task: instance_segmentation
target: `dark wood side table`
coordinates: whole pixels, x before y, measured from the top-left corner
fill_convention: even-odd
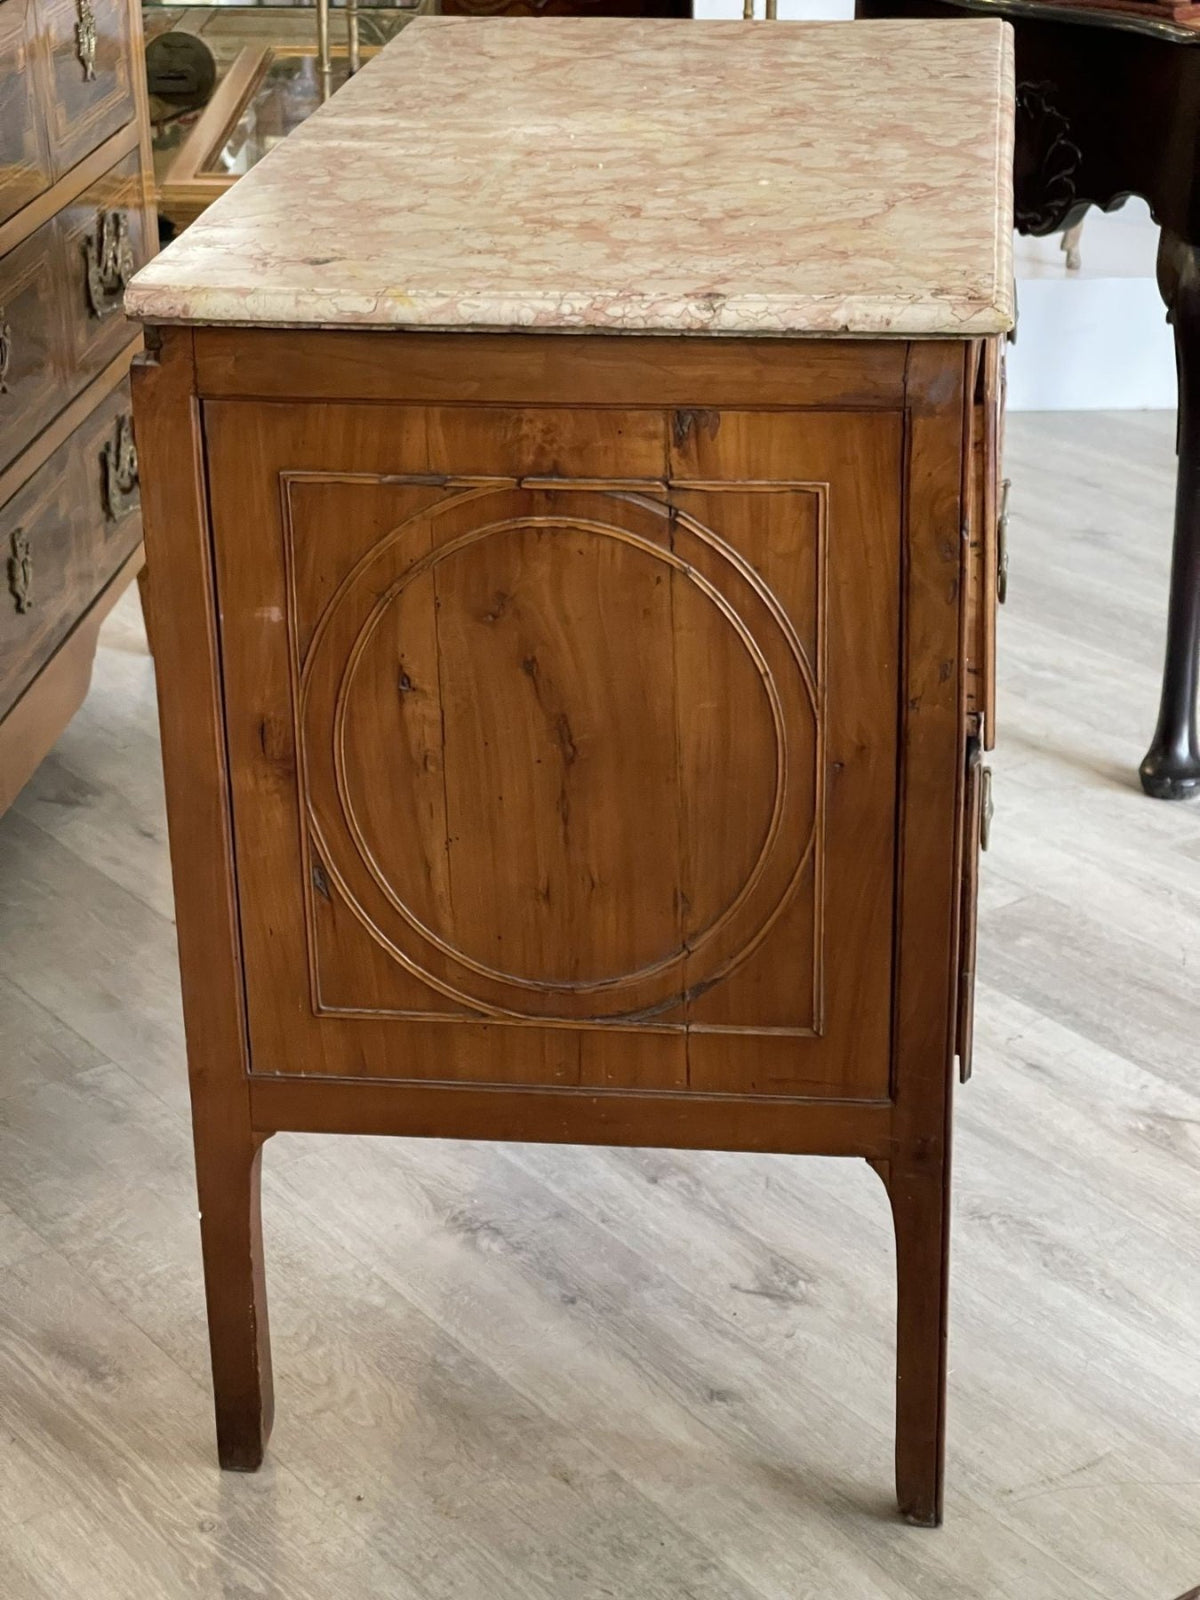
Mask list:
[[[1179,471],[1164,676],[1158,725],[1140,769],[1142,786],[1153,798],[1182,799],[1200,792],[1200,744],[1197,737],[1197,677],[1200,666],[1200,131],[1200,4],[1159,8],[1148,0],[1110,0],[1095,6],[1019,0],[857,0],[859,17],[997,15],[1012,22],[1016,36],[1017,110],[1014,172],[1016,225],[1023,234],[1046,235],[1072,226],[1093,205],[1113,211],[1132,195],[1144,197],[1161,229],[1157,277],[1174,331],[1179,384]],[[1176,19],[1196,11],[1196,24],[1168,18],[1172,8]]]

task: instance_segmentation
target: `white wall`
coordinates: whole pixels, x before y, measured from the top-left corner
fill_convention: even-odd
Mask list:
[[[1176,403],[1173,340],[1153,275],[1158,233],[1143,202],[1133,201],[1111,216],[1093,211],[1086,217],[1081,243],[1082,264],[1078,272],[1068,272],[1058,238],[1016,240],[1018,326],[1016,343],[1009,351],[1009,403],[1013,409],[1172,409]]]
[[[1092,211],[1084,224],[1081,270],[1069,272],[1056,238],[1016,241],[1018,337],[1008,356],[1009,405],[1014,410],[1174,408],[1175,380],[1172,341],[1153,276],[1157,232],[1143,203],[1133,201],[1111,217]],[[778,0],[781,19],[847,19],[853,17],[853,0]],[[695,0],[695,16],[702,18],[741,17],[741,0]],[[763,16],[764,0],[755,0],[756,14]]]

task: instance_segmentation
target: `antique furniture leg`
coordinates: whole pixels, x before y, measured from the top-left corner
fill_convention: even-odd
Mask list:
[[[1082,265],[1081,248],[1081,241],[1084,224],[1082,218],[1063,230],[1060,241],[1060,248],[1066,258],[1065,264],[1068,271],[1073,272],[1079,271]]]
[[[273,1408],[259,1209],[260,1134],[252,1129],[234,882],[226,747],[198,402],[194,394],[191,330],[167,330],[134,363],[133,390],[139,410],[139,440],[150,464],[143,472],[143,502],[150,527],[151,610],[174,625],[155,629],[156,665],[197,1171],[220,1460],[222,1467],[253,1471],[263,1459]]]
[[[195,1145],[206,1294],[220,1466],[226,1470],[254,1471],[261,1465],[272,1421],[273,1405],[270,1350],[262,1248],[260,1197],[260,1157],[265,1135],[253,1135],[245,1118],[241,1128],[196,1122]]]
[[[1200,667],[1200,252],[1164,227],[1158,255],[1158,281],[1174,332],[1178,378],[1178,468],[1174,541],[1169,596],[1165,666],[1158,722],[1152,744],[1139,769],[1144,791],[1158,799],[1184,799],[1200,791],[1200,748],[1197,737],[1197,678]]]
[[[888,1191],[894,1222],[897,1270],[896,1489],[900,1512],[908,1522],[922,1526],[939,1526],[942,1520],[943,1496],[948,1302],[948,1245],[949,1195],[947,1178],[941,1174],[909,1172],[880,1162],[878,1169]]]

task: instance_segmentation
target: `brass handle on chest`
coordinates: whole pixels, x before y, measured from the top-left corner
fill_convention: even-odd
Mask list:
[[[1008,547],[1009,501],[1012,480],[1005,478],[1001,485],[999,513],[997,518],[996,573],[996,597],[999,604],[1005,604],[1007,597],[1009,564]]]
[[[981,850],[986,851],[990,848],[991,834],[995,809],[993,795],[993,778],[992,769],[986,765],[980,768],[980,803],[979,846]]]
[[[87,235],[84,244],[87,295],[91,314],[97,318],[104,318],[120,308],[122,295],[134,272],[133,249],[129,234],[129,219],[126,211],[112,210],[100,213],[95,231]]]
[[[20,526],[13,530],[10,540],[11,553],[7,563],[8,584],[9,590],[15,601],[16,611],[22,615],[32,608],[33,561],[29,538]]]
[[[9,373],[12,355],[12,332],[11,327],[5,315],[4,307],[0,304],[0,395],[8,392],[7,378]]]
[[[138,461],[131,416],[124,413],[118,420],[115,437],[105,444],[102,456],[103,470],[103,496],[105,513],[110,521],[117,521],[139,505]]]
[[[94,81],[96,76],[95,67],[97,40],[97,31],[95,15],[89,0],[76,0],[77,20],[75,28],[76,56],[83,68],[84,81]]]

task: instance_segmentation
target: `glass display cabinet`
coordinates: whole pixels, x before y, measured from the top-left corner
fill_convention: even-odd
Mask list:
[[[408,5],[358,0],[336,5],[330,0],[258,0],[258,4],[169,4],[145,4],[145,33],[151,41],[188,35],[204,44],[215,59],[216,85],[203,105],[180,105],[151,97],[155,172],[160,215],[175,232],[188,225],[306,117],[417,13],[420,3]]]

